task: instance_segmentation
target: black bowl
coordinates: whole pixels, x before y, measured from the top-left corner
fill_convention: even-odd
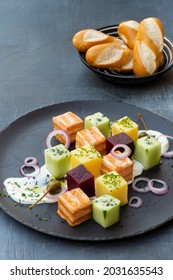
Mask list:
[[[164,36],[164,46],[163,51],[164,61],[163,66],[159,68],[157,72],[151,75],[143,76],[136,76],[132,74],[124,74],[115,71],[107,70],[91,67],[86,61],[85,57],[85,53],[79,52],[79,56],[82,62],[91,70],[101,77],[109,80],[113,82],[126,83],[139,83],[149,81],[157,77],[158,77],[169,70],[170,70],[173,65],[173,41],[166,36]],[[96,29],[112,36],[114,36],[119,37],[117,32],[118,26],[119,25],[115,25],[111,26],[103,27],[98,29]]]

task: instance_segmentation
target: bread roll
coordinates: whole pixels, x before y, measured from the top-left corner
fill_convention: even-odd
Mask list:
[[[118,72],[126,74],[130,74],[133,73],[133,52],[131,52],[131,56],[130,54],[129,59],[126,64],[122,65],[122,66],[121,68],[115,67],[109,67],[109,70]]]
[[[164,43],[164,32],[162,24],[160,20],[156,18],[148,18],[141,21],[141,22],[138,28],[138,29],[134,46],[133,54],[133,58],[134,74],[138,76],[141,76],[150,75],[156,72],[163,61],[163,54],[162,54]]]
[[[139,24],[138,22],[133,20],[128,20],[130,21],[125,21],[120,23],[118,27],[118,34],[125,43],[130,49],[133,49],[135,40],[136,38],[137,31],[139,26]]]
[[[99,31],[92,29],[85,29],[78,32],[73,36],[72,41],[72,42],[74,46],[78,51],[85,52],[91,47],[98,44],[114,42],[116,40],[115,37],[111,36],[108,35],[100,31]],[[123,42],[122,43],[123,45]]]
[[[127,64],[132,56],[132,50],[131,50],[127,47],[123,48],[125,47],[118,45],[115,43],[105,43],[107,44],[102,44],[95,46],[91,47],[86,53],[86,59],[87,63],[93,67],[95,67],[103,69],[108,69],[112,68],[116,69],[121,69],[122,67],[123,66]]]

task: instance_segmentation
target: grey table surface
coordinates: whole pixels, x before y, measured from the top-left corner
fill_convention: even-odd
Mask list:
[[[120,99],[125,102],[129,102],[157,113],[170,120],[173,120],[173,69],[166,73],[160,78],[144,84],[134,85],[128,85],[113,83],[103,80],[87,69],[81,62],[71,42],[72,36],[78,31],[84,28],[97,28],[118,23],[125,20],[132,19],[139,21],[146,17],[153,16],[160,18],[164,25],[166,35],[173,39],[173,0],[167,0],[163,1],[159,0],[132,1],[122,0],[46,0],[0,0],[0,130],[4,129],[8,124],[29,111],[51,104],[71,100],[89,100],[93,99],[106,100],[115,100]],[[173,222],[171,221],[166,225],[146,234],[131,239],[97,242],[68,240],[54,237],[38,232],[19,223],[0,210],[0,259],[121,259],[173,259]]]

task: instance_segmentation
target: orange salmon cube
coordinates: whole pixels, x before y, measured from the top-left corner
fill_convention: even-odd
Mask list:
[[[133,165],[134,165],[132,160],[131,159],[127,157],[122,159],[118,159],[114,157],[109,153],[110,154],[105,155],[102,160],[101,169],[101,173],[104,174],[112,171],[116,171],[118,173],[128,182],[132,181],[133,175]]]
[[[58,116],[56,116],[52,118],[53,126],[55,130],[60,129],[64,130],[69,134],[70,138],[70,142],[74,142],[75,140],[76,134],[79,130],[83,129],[83,120],[77,116],[77,115],[70,111],[67,112]],[[61,142],[65,144],[65,140],[63,136],[59,135],[57,135],[56,138],[61,141]]]
[[[80,131],[77,132],[76,137],[76,148],[82,147],[82,146],[90,144],[93,145],[100,154],[104,155],[106,151],[106,139],[105,137],[96,126],[93,126],[87,129],[84,129]]]

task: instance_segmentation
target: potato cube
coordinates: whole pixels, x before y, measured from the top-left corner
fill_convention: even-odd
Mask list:
[[[116,121],[112,124],[112,135],[115,135],[121,132],[124,132],[132,138],[135,143],[138,137],[138,125],[129,118],[129,117],[126,116]]]
[[[90,145],[85,145],[77,149],[71,151],[71,168],[74,168],[79,165],[82,164],[92,173],[95,178],[99,176],[100,174],[101,165],[102,157],[100,153],[96,150],[94,146],[89,144]]]
[[[117,172],[113,171],[108,173],[107,173],[96,178],[95,182],[96,196],[98,197],[105,194],[109,194],[113,196],[121,201],[121,206],[127,204],[128,200],[128,186],[126,180],[120,175]]]

